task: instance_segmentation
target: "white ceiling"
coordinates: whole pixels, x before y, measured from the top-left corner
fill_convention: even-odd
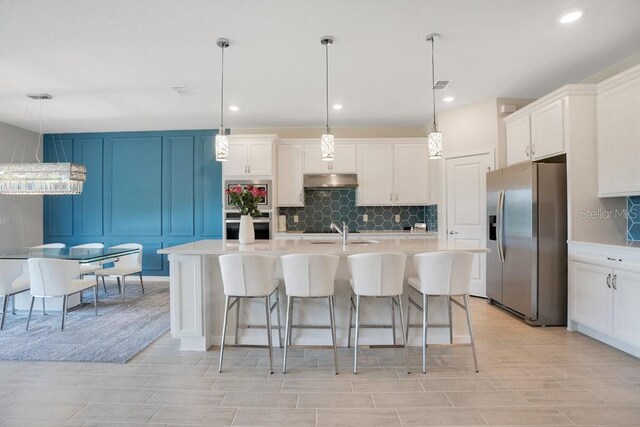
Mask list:
[[[203,0],[65,0],[0,0],[0,120],[36,130],[38,120],[25,114],[29,101],[25,93],[48,92],[55,96],[45,121],[45,131],[83,131],[212,128],[218,127],[220,50],[214,43],[221,35],[230,39],[232,45],[226,52],[226,105],[240,105],[240,112],[226,112],[226,127],[294,127],[323,126],[324,114],[324,49],[319,40],[324,33],[336,37],[330,49],[331,75],[331,103],[344,103],[344,110],[330,113],[333,126],[414,126],[426,124],[431,113],[430,98],[429,44],[424,39],[429,32],[442,33],[436,45],[436,79],[454,80],[445,95],[455,96],[455,101],[445,105],[438,99],[439,108],[451,108],[493,97],[538,97],[566,83],[577,82],[640,50],[640,0],[243,0],[225,1]],[[584,18],[566,27],[556,23],[559,14],[577,8],[584,10]],[[169,88],[186,85],[196,94],[182,98]]]

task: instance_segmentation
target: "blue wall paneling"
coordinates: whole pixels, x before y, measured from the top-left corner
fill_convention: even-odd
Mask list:
[[[196,130],[191,131],[162,131],[45,135],[45,161],[63,161],[62,147],[68,159],[87,165],[87,178],[82,196],[46,196],[44,204],[44,242],[63,242],[69,246],[89,242],[101,242],[108,246],[135,241],[144,245],[143,266],[145,275],[169,275],[167,258],[156,253],[157,249],[202,239],[222,239],[222,203],[221,166],[213,157],[214,130]]]

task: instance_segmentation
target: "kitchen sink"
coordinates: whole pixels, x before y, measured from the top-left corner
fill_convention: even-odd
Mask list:
[[[349,241],[348,240],[347,245],[365,245],[376,244],[380,242],[376,240],[355,240],[353,241]],[[322,240],[320,241],[310,241],[310,244],[325,245],[342,245],[341,241],[326,240]]]

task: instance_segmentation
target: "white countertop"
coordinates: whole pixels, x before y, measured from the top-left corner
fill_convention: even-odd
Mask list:
[[[395,235],[428,236],[437,236],[438,232],[429,231],[427,232],[423,231],[399,230],[359,230],[356,232],[350,232],[350,236],[355,237],[360,236],[383,235]],[[306,233],[302,231],[298,231],[290,230],[292,231],[278,232],[273,232],[274,236],[298,235],[313,236],[325,236],[334,234],[338,237],[338,233]]]
[[[228,253],[251,252],[279,255],[290,253],[306,253],[351,254],[370,252],[399,252],[409,254],[452,250],[485,253],[490,251],[486,248],[480,248],[436,238],[428,238],[426,239],[388,239],[377,241],[371,244],[348,244],[346,247],[342,245],[340,240],[332,241],[323,240],[321,244],[314,244],[312,240],[259,240],[249,245],[240,245],[236,240],[203,240],[158,250],[159,254],[200,255],[219,255]]]
[[[597,242],[593,242],[579,241],[573,240],[568,243],[573,244],[586,245],[606,247],[613,248],[625,248],[640,249],[640,241],[619,241]]]

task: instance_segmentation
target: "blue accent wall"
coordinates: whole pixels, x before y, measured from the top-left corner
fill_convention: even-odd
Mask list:
[[[70,246],[83,243],[100,242],[108,246],[132,242],[140,243],[144,245],[143,268],[146,275],[169,275],[167,256],[156,254],[157,249],[203,239],[222,239],[222,181],[221,164],[214,159],[213,142],[216,130],[194,130],[190,131],[164,131],[58,134],[45,136],[44,155],[46,161],[72,161],[84,164],[87,168],[87,179],[81,196],[46,196],[44,200],[44,243],[61,242]]]
[[[640,241],[640,196],[634,196],[632,197],[628,197],[627,201],[628,209],[628,241]]]

